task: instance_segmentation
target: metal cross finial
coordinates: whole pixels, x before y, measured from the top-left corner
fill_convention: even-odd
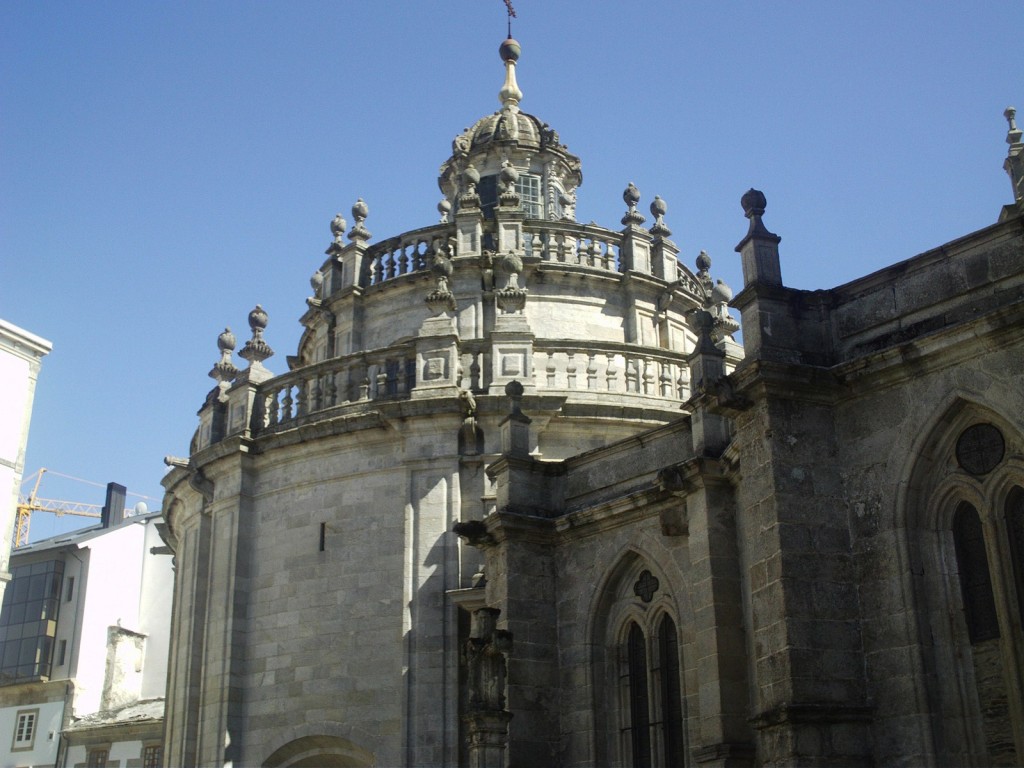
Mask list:
[[[508,22],[508,35],[511,39],[511,19],[514,17],[518,17],[512,5],[511,0],[504,0],[505,5],[507,10]]]

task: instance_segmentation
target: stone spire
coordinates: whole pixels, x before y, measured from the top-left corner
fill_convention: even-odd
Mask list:
[[[505,64],[506,72],[505,81],[499,93],[499,100],[505,109],[515,112],[519,110],[519,103],[522,99],[523,95],[516,81],[515,70],[516,64],[521,54],[521,45],[510,36],[501,44],[499,51],[500,55]]]
[[[1016,111],[1014,107],[1010,106],[1003,112],[1008,124],[1008,130],[1006,141],[1009,146],[1008,155],[1003,166],[1010,178],[1015,202],[1019,206],[1024,206],[1024,143],[1022,143],[1022,130],[1018,128],[1015,119]]]

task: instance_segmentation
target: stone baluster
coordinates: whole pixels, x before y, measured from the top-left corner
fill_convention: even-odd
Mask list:
[[[387,396],[387,388],[388,376],[386,366],[386,364],[377,366],[376,383],[376,390],[375,399],[380,399]]]
[[[546,252],[545,259],[548,261],[557,261],[557,252],[558,254],[556,233],[550,231],[545,234],[546,240]]]
[[[547,384],[548,388],[554,388],[556,385],[556,367],[553,352],[548,352],[548,358],[546,366]]]
[[[279,424],[279,390],[275,389],[265,397],[265,403],[266,425],[271,427]]]
[[[636,358],[626,357],[625,362],[626,392],[639,393],[639,372]]]
[[[586,369],[588,390],[597,390],[597,372],[596,355],[593,351],[588,354],[588,363]]]
[[[326,380],[323,374],[318,373],[310,380],[310,385],[307,404],[308,412],[313,413],[320,411],[325,407],[325,384]]]
[[[680,366],[678,376],[676,380],[676,388],[679,400],[684,400],[688,399],[689,390],[688,381],[688,370],[686,366]]]
[[[295,411],[296,418],[304,416],[308,413],[309,395],[309,389],[311,382],[307,380],[300,380],[296,386]]]
[[[566,369],[567,381],[567,388],[572,389],[576,389],[576,373],[577,369],[574,357],[575,353],[571,352],[567,352],[567,359]]]
[[[653,389],[654,373],[653,374],[654,362],[649,357],[642,360],[642,394],[649,395],[653,393]]]
[[[369,391],[370,387],[369,370],[363,378],[359,386],[359,400],[364,401],[368,400],[370,396]]]
[[[541,234],[539,231],[535,231],[530,239],[531,255],[544,256],[543,250],[543,242]]]
[[[292,395],[292,385],[289,385],[284,388],[280,406],[280,422],[285,422],[293,419],[293,407],[294,401]]]
[[[403,396],[408,392],[406,384],[408,367],[407,361],[403,358],[398,361],[396,376],[396,394],[399,396]]]
[[[341,375],[340,371],[327,374],[325,378],[325,392],[326,400],[325,407],[335,407],[338,403],[338,380]]]
[[[672,397],[672,386],[671,363],[667,361],[661,361],[660,366],[661,371],[659,376],[660,394],[663,397]]]
[[[608,362],[605,375],[606,379],[607,389],[609,391],[616,391],[616,380],[618,373],[616,366],[616,362],[614,353],[608,353],[607,356]]]
[[[370,284],[375,285],[382,281],[382,265],[383,253],[380,252],[371,258],[370,269]]]

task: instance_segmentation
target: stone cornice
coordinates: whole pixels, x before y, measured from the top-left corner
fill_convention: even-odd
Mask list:
[[[518,541],[549,546],[554,543],[555,523],[551,518],[536,516],[515,511],[502,510],[491,514],[484,521],[488,532],[496,545],[507,542]]]
[[[880,388],[890,387],[931,372],[961,364],[985,353],[980,340],[987,339],[997,347],[1002,341],[1016,341],[1024,327],[1024,295],[1018,301],[963,322],[915,338],[901,344],[859,356],[832,368],[837,381],[847,388],[856,387],[862,391],[865,386]]]
[[[554,526],[562,542],[596,535],[632,524],[647,518],[658,517],[665,508],[678,505],[680,501],[672,494],[661,490],[656,487],[649,487],[590,506],[567,513],[553,520]]]
[[[758,399],[758,392],[777,398],[819,403],[829,405],[863,394],[868,389],[885,389],[939,370],[961,365],[986,353],[987,349],[1016,339],[1024,327],[1024,296],[1015,302],[976,317],[875,352],[866,353],[844,363],[827,368],[799,363],[785,363],[754,359],[744,361],[728,378],[734,383],[733,391],[752,399]],[[713,408],[724,413],[729,410],[725,403],[716,403]]]

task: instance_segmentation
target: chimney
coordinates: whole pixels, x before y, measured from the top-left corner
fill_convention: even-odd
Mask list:
[[[116,527],[122,523],[124,519],[125,504],[126,496],[126,487],[117,483],[111,482],[107,484],[106,500],[101,512],[101,524],[103,528],[111,528]]]

